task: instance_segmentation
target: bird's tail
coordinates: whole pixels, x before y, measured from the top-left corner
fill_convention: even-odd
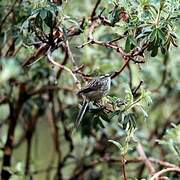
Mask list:
[[[75,124],[76,128],[78,128],[85,113],[89,103],[87,100],[84,100],[83,103],[81,110],[80,110],[76,119]]]

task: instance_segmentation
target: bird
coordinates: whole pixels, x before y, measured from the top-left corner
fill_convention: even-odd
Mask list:
[[[81,110],[80,110],[76,119],[75,124],[76,128],[78,128],[82,120],[88,106],[90,102],[94,101],[95,102],[99,101],[101,99],[108,94],[109,91],[111,86],[111,76],[110,74],[106,74],[106,75],[99,76],[92,79],[87,85],[83,87],[78,91],[77,95],[82,96],[84,99]]]

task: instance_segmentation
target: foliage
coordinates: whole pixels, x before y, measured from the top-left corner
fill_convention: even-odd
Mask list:
[[[18,0],[10,1],[1,0],[0,5],[0,83],[0,143],[1,179],[8,179],[85,179],[117,179],[121,179],[143,178],[147,179],[157,173],[161,169],[169,167],[178,170],[163,174],[172,179],[178,179],[180,171],[179,167],[180,149],[179,145],[180,119],[179,105],[180,75],[180,62],[178,58],[180,4],[180,0],[144,0],[128,1],[113,0],[105,1],[97,0],[73,1],[69,0],[65,1],[58,0],[24,1]],[[78,90],[94,77],[107,73],[111,74],[111,92],[99,102],[91,102],[79,128],[74,130],[74,122],[79,111],[78,104],[83,100],[76,95]]]

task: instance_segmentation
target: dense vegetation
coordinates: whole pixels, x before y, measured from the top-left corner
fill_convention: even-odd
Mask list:
[[[180,75],[179,43],[178,38],[180,31],[180,0],[137,0],[131,1],[111,0],[107,1],[95,0],[63,0],[44,0],[38,1],[34,0],[1,0],[0,5],[0,155],[1,179],[36,179],[94,180],[99,179],[107,180],[132,179],[180,179]],[[74,123],[83,100],[77,96],[77,91],[93,78],[107,73],[111,75],[111,88],[109,94],[100,101],[92,103],[89,107],[78,129],[75,128]]]

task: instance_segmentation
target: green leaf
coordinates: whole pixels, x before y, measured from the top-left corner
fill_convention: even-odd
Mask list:
[[[133,36],[129,35],[126,40],[125,47],[125,51],[128,52],[136,46],[137,46],[137,43]]]
[[[152,32],[152,28],[148,27],[144,27],[146,28],[143,28],[142,33],[146,34],[146,35],[151,33]]]
[[[66,41],[68,36],[67,33],[66,27],[64,25],[63,30],[64,40]]]
[[[129,37],[131,44],[134,44],[132,45],[137,46],[138,45],[136,41],[133,36],[129,36]]]
[[[143,113],[145,120],[147,119],[148,115],[147,113],[141,105],[139,106],[140,108],[142,113]]]
[[[135,118],[136,120],[134,113],[128,113],[127,116],[126,114],[122,123],[123,128],[124,130],[128,129],[129,130],[136,127],[136,123]]]
[[[163,10],[161,9],[165,8],[165,2],[166,1],[162,0],[160,2],[160,10]]]
[[[44,8],[43,7],[40,11],[40,15],[43,20],[47,17],[47,12],[48,10]]]
[[[159,49],[161,49],[161,53],[164,54],[166,54],[167,51],[166,48],[162,47]]]
[[[155,57],[158,53],[158,46],[154,46],[156,47],[153,47],[151,54],[151,57]]]
[[[137,40],[142,38],[146,37],[146,34],[142,32],[143,33],[138,34],[138,36],[136,36],[136,38]]]
[[[45,19],[44,20],[47,26],[51,28],[52,28],[54,24],[53,19],[53,15],[51,11],[47,11],[47,15]]]
[[[29,26],[29,20],[25,20],[27,21],[24,21],[23,25],[22,23],[21,32],[23,29],[27,29]]]
[[[175,152],[175,154],[177,154],[180,158],[180,146],[179,146],[175,143],[173,143],[173,148]]]
[[[105,127],[102,121],[101,120],[100,118],[97,122],[98,126],[99,124],[101,128],[105,128]]]
[[[113,140],[107,140],[116,146],[116,148],[117,146],[120,151],[123,150],[123,146],[118,142]]]
[[[134,100],[134,98],[132,92],[130,90],[126,90],[126,95],[125,99],[128,103],[129,104],[133,102]]]
[[[150,42],[154,42],[152,41],[156,42],[157,34],[157,29],[155,29],[149,34],[148,38]]]
[[[151,92],[149,91],[145,91],[143,89],[141,93],[144,92],[142,95],[144,99],[145,97],[145,100],[148,106],[149,105],[153,103],[151,96]]]
[[[35,19],[35,23],[36,27],[40,28],[42,31],[43,28],[42,27],[43,21],[40,15],[40,14],[39,12]]]
[[[123,115],[122,110],[119,114],[118,119],[119,123],[122,123],[123,119]]]
[[[171,36],[169,37],[172,44],[176,47],[178,47],[178,44],[177,44],[175,39]]]
[[[128,36],[126,40],[125,47],[125,52],[129,52],[131,48],[131,42],[129,36]]]
[[[164,33],[161,29],[157,29],[158,36],[162,41],[162,43],[164,43],[166,39],[166,37]]]
[[[178,39],[178,35],[174,32],[170,32],[170,34],[173,38]]]
[[[105,112],[101,110],[99,113],[99,116],[104,120],[107,122],[110,122],[110,120],[108,116]]]
[[[111,21],[112,26],[114,26],[116,22],[118,22],[120,20],[119,13],[120,15],[120,10],[118,6],[115,6],[112,12],[111,13],[110,21]]]
[[[121,112],[121,110],[117,110],[113,112],[112,112],[109,117],[110,120],[115,116],[120,114]]]

